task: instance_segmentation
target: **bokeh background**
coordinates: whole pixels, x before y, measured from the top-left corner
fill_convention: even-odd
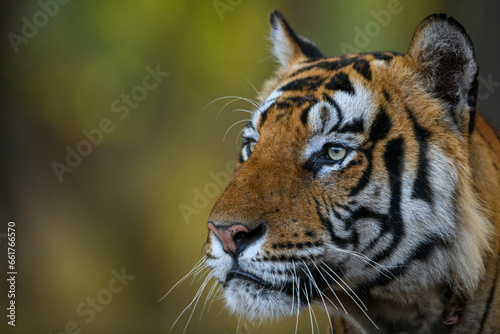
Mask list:
[[[249,118],[243,110],[254,110],[249,102],[218,98],[232,96],[256,99],[257,91],[276,66],[269,54],[268,15],[273,9],[280,9],[296,31],[315,41],[325,55],[341,54],[341,42],[356,46],[356,33],[377,22],[373,14],[395,6],[401,10],[373,31],[364,45],[357,44],[362,51],[381,50],[406,51],[414,29],[423,18],[434,12],[445,12],[455,17],[467,28],[474,42],[481,67],[480,109],[495,125],[500,126],[500,72],[499,1],[415,0],[288,1],[240,0],[171,1],[157,0],[132,1],[62,0],[19,1],[3,0],[0,6],[0,253],[6,278],[7,223],[14,220],[17,230],[16,328],[6,326],[7,287],[5,278],[0,281],[1,322],[0,333],[147,333],[168,333],[175,320],[194,297],[202,281],[186,281],[159,303],[160,298],[200,260],[206,235],[206,219],[231,170],[231,163],[238,155],[238,134],[244,123],[235,123]],[[186,333],[236,333],[238,320],[228,315],[222,302],[216,298],[209,311],[202,311],[206,291],[187,328]],[[289,333],[295,331],[295,318],[277,324],[264,324],[258,328],[240,324],[239,333]],[[113,270],[131,276],[119,293]],[[310,332],[310,315],[306,313],[299,320],[299,333]],[[183,333],[191,308],[172,329],[172,333]],[[326,331],[327,321],[319,307],[316,312],[321,331]],[[86,154],[80,158],[70,157],[71,168],[66,163],[68,152],[78,149]],[[94,134],[94,144],[85,146],[86,133]],[[160,72],[156,80],[143,78],[156,69]],[[96,134],[100,127],[107,131]]]

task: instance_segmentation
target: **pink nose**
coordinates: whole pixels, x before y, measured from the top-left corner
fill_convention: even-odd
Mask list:
[[[236,240],[244,238],[244,235],[247,235],[249,232],[248,228],[241,224],[233,224],[229,226],[216,226],[211,222],[207,222],[207,228],[212,231],[223,244],[223,248],[225,252],[231,255],[237,256],[240,252],[236,243]]]

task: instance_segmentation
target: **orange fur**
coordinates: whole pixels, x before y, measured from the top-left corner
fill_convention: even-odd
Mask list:
[[[368,168],[374,196],[380,196],[380,205],[393,203],[397,187],[416,178],[422,169],[424,148],[431,165],[427,176],[445,175],[450,181],[430,179],[429,192],[438,191],[431,187],[442,182],[444,187],[453,182],[453,214],[452,231],[442,228],[440,233],[447,234],[440,245],[425,244],[429,251],[416,247],[412,252],[422,254],[408,262],[409,268],[432,258],[425,270],[409,271],[390,281],[359,289],[359,297],[369,310],[371,321],[351,295],[338,282],[323,290],[325,298],[338,299],[349,313],[329,307],[334,333],[384,333],[402,329],[423,333],[500,333],[500,143],[494,131],[480,115],[472,133],[468,134],[469,114],[467,105],[453,121],[445,111],[445,105],[433,92],[433,76],[419,58],[420,49],[431,32],[423,23],[417,30],[408,56],[384,53],[313,59],[303,56],[305,47],[285,30],[281,43],[290,42],[289,57],[282,60],[282,69],[265,86],[263,103],[277,90],[295,80],[314,77],[314,84],[296,88],[281,92],[269,109],[260,115],[255,123],[258,140],[254,150],[238,164],[233,178],[211,212],[209,220],[212,229],[240,224],[249,233],[265,224],[265,234],[259,237],[262,243],[256,257],[258,262],[269,264],[292,262],[294,267],[300,260],[314,271],[317,257],[300,257],[305,249],[324,249],[319,258],[330,261],[332,254],[326,245],[331,242],[325,223],[326,204],[348,209],[354,201],[364,201],[367,197],[353,198],[352,192],[367,176]],[[326,83],[332,82],[340,72],[346,75],[355,93],[366,97],[367,109],[373,109],[373,119],[384,109],[390,121],[390,130],[375,133],[373,123],[360,134],[360,146],[348,165],[320,177],[307,168],[308,161],[305,150],[318,133],[304,119],[311,116],[304,111],[305,107],[328,102],[328,97],[349,96],[333,92]],[[401,243],[413,244],[419,232],[431,233],[440,220],[432,221],[410,217],[417,228],[405,220],[404,233],[414,235],[413,239],[405,235]],[[227,255],[216,254],[215,235],[210,234],[206,247],[207,256],[214,259]],[[351,286],[365,285],[364,269],[360,269],[348,279]],[[401,207],[418,217],[420,208],[404,202]],[[403,188],[398,196],[409,202],[411,189]],[[335,64],[343,62],[347,65],[334,69],[320,67],[321,63]],[[369,64],[370,78],[358,68],[363,64]],[[402,156],[391,157],[389,148],[403,152]],[[362,227],[377,233],[379,225]],[[286,29],[283,18],[275,29]],[[250,239],[245,235],[234,236],[236,240]],[[438,170],[441,162],[439,154],[443,155],[443,170]],[[372,322],[379,324],[381,330],[375,331]],[[322,116],[329,110],[316,111]],[[217,268],[218,264],[215,259],[212,268]],[[238,254],[232,254],[236,264]],[[341,110],[346,116],[350,110]]]

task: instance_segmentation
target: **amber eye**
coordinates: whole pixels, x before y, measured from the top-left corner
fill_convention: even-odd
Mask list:
[[[256,142],[252,140],[253,141],[247,141],[247,143],[243,145],[241,153],[241,156],[242,162],[249,158],[250,156],[253,152],[256,146]]]
[[[329,147],[327,152],[328,158],[332,160],[333,161],[339,161],[343,159],[346,155],[347,151],[346,148],[338,146],[333,146]]]
[[[251,154],[254,150],[256,146],[256,142],[250,142],[248,145],[248,147]]]

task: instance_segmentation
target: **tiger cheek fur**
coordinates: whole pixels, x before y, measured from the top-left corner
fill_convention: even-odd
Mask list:
[[[241,154],[234,176],[212,210],[207,225],[209,232],[206,248],[207,265],[224,289],[224,297],[230,310],[251,320],[270,319],[294,315],[313,304],[319,304],[332,316],[332,329],[341,333],[437,332],[464,333],[500,330],[498,311],[490,311],[495,302],[499,242],[492,240],[492,235],[499,232],[499,212],[500,181],[498,175],[500,144],[480,115],[476,117],[477,64],[469,37],[456,21],[441,14],[428,17],[417,29],[407,55],[391,52],[379,52],[330,58],[324,57],[314,44],[294,32],[278,11],[271,14],[273,51],[282,67],[266,85],[263,101],[244,130]],[[478,174],[488,180],[488,185],[472,179]],[[480,160],[481,169],[470,165]]]

